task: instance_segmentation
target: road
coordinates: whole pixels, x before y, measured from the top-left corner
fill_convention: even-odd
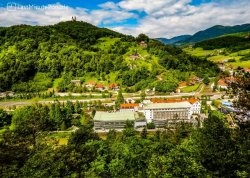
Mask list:
[[[35,103],[48,104],[55,102],[56,101],[50,100],[45,100],[41,101],[4,101],[0,102],[0,106],[1,108],[10,109],[8,108],[15,106],[17,107],[21,106],[30,105]],[[60,100],[59,102],[63,103],[68,101],[69,100],[73,102],[79,101],[80,102],[100,101],[104,103],[112,103],[115,99],[116,98],[109,99],[111,98],[101,98],[95,99],[97,98],[93,98],[89,99],[76,99]],[[170,98],[174,97],[189,96],[195,96],[196,93],[178,93],[180,94],[168,95],[163,95],[147,96],[146,99],[161,98]],[[136,100],[141,98],[137,96],[135,97],[127,97]]]

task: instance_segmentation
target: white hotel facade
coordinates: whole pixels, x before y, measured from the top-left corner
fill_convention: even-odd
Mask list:
[[[194,114],[200,114],[201,105],[198,101],[192,104],[191,103],[187,101],[182,101],[184,102],[168,103],[151,103],[145,106],[144,107],[144,111],[145,117],[148,123],[152,122],[155,123],[156,127],[162,127],[166,125],[167,124],[169,125],[174,124],[177,122],[182,122],[180,121],[187,122],[193,122],[193,120],[191,116]]]

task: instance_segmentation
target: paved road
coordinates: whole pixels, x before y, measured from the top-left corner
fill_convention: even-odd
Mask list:
[[[56,102],[52,100],[44,100],[42,101],[4,101],[0,102],[0,107],[3,108],[9,109],[10,107],[17,106],[17,107],[20,106],[30,105],[34,103],[48,104],[51,103]],[[147,96],[146,99],[159,98],[168,98],[186,96],[196,96],[200,95],[200,91],[201,92],[203,88],[198,92],[186,93],[176,93],[169,95],[163,95]],[[104,103],[110,103],[114,102],[115,98],[109,99],[111,98],[92,98],[88,99],[74,99],[62,100],[58,101],[62,103],[65,102],[66,102],[69,100],[73,102],[79,101],[80,102],[100,101]],[[137,99],[140,99],[140,97],[127,97],[135,100]],[[125,92],[124,95],[126,95]],[[213,94],[215,94],[214,92]]]

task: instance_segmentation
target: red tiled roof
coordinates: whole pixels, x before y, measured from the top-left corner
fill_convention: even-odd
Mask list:
[[[218,85],[221,86],[228,86],[228,85],[225,81],[224,79],[220,79],[218,82]]]
[[[110,85],[109,83],[109,88],[112,89],[118,86],[116,83],[111,83]]]
[[[100,83],[96,85],[96,88],[104,88],[104,85]]]
[[[244,68],[245,73],[246,72],[250,72],[250,68]]]
[[[225,80],[226,83],[231,83],[236,81],[236,78],[232,77],[226,77]]]
[[[88,85],[95,85],[95,82],[94,81],[90,81],[89,80]]]
[[[193,104],[197,102],[198,101],[200,100],[193,98],[191,98],[187,101],[189,101],[189,103]]]
[[[151,99],[151,102],[156,103],[173,103],[187,101],[191,104],[193,104],[197,102],[198,101],[200,100],[194,98],[184,99],[179,98],[165,99],[160,99],[154,98],[156,99]]]
[[[179,87],[183,87],[187,86],[187,82],[180,82],[179,85]]]
[[[120,107],[122,109],[134,109],[132,108],[137,107],[140,105],[137,103],[124,103],[126,104],[121,104]]]

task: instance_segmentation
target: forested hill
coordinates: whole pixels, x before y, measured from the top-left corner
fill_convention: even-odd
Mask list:
[[[45,90],[53,85],[54,79],[60,79],[59,90],[64,91],[69,89],[70,80],[75,79],[80,79],[84,81],[88,78],[95,78],[99,80],[110,82],[115,82],[127,87],[133,86],[135,91],[148,87],[156,87],[157,90],[165,92],[168,91],[173,91],[180,81],[184,80],[193,73],[198,76],[203,77],[216,75],[217,67],[207,60],[195,58],[186,54],[180,49],[175,47],[167,46],[155,40],[151,40],[145,35],[141,34],[136,38],[118,33],[104,28],[99,28],[85,22],[71,21],[59,23],[51,26],[34,26],[22,25],[0,28],[0,91],[12,90],[15,91],[26,91],[31,92]],[[160,74],[162,80],[157,80]]]
[[[206,50],[210,50],[217,49],[226,48],[231,51],[233,52],[241,50],[250,49],[250,34],[248,33],[235,33],[237,34],[232,34],[219,37],[208,40],[202,41],[195,44],[194,47],[200,47]]]
[[[250,24],[244,24],[240,25],[232,26],[227,26],[217,25],[202,31],[200,31],[196,33],[192,36],[182,41],[182,43],[194,43],[210,39],[224,35],[229,34],[241,32],[246,32],[250,31]]]

